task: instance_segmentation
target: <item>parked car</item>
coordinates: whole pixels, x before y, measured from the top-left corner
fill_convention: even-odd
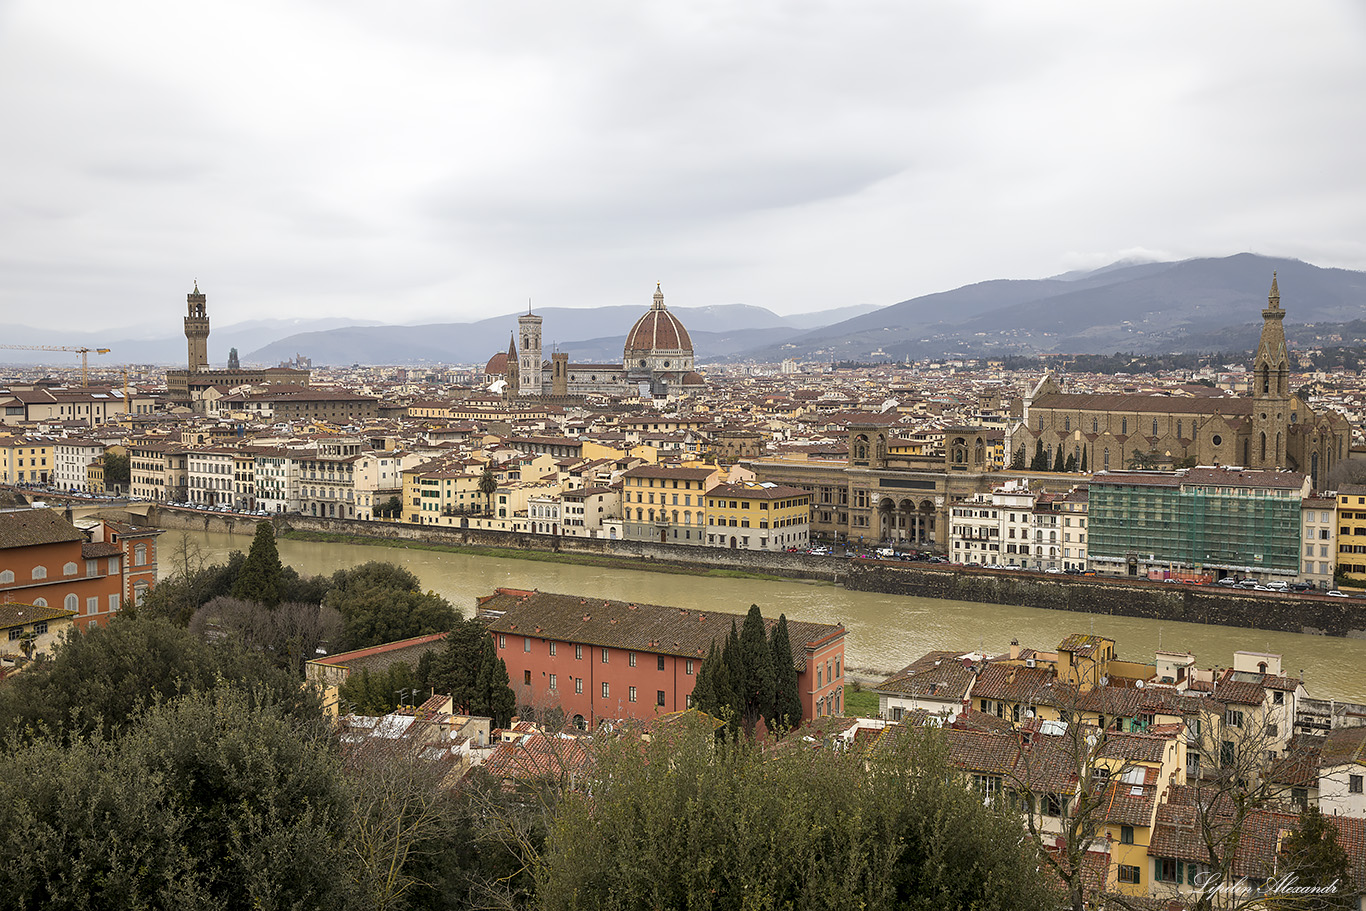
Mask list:
[[[1347,594],[1339,590],[1334,589],[1326,591],[1325,595],[1332,597],[1339,597],[1344,598],[1349,597]]]

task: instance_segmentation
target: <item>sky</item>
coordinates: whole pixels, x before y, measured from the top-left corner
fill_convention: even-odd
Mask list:
[[[746,303],[787,315],[855,304],[884,305],[982,280],[1040,277],[1129,258],[1179,259],[1250,252],[1366,270],[1366,5],[1357,0],[1105,3],[834,0],[461,2],[0,0],[0,323],[83,330],[177,326],[197,280],[216,326],[256,319],[333,317],[407,324],[472,321],[526,306],[648,305],[658,281],[672,306]]]

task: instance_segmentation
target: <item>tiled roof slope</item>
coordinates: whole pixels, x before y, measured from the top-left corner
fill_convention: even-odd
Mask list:
[[[84,541],[84,535],[57,512],[49,509],[31,509],[0,513],[0,549],[77,541]]]

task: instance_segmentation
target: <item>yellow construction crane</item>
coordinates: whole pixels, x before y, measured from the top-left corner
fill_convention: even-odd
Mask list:
[[[57,351],[80,352],[82,361],[81,374],[81,382],[82,388],[88,387],[87,376],[88,367],[87,360],[89,351],[100,355],[109,353],[111,349],[107,348],[93,348],[81,346],[57,346],[0,344],[0,349]]]

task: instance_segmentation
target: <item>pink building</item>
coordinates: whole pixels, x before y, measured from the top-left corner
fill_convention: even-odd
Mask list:
[[[742,627],[744,615],[695,611],[569,595],[501,589],[479,601],[480,613],[489,619],[488,628],[520,702],[544,709],[558,705],[574,723],[591,728],[603,719],[646,719],[687,708],[697,675],[713,641],[720,650],[733,624]],[[843,713],[844,626],[788,620],[788,629],[805,718]],[[770,632],[777,618],[765,618]]]

